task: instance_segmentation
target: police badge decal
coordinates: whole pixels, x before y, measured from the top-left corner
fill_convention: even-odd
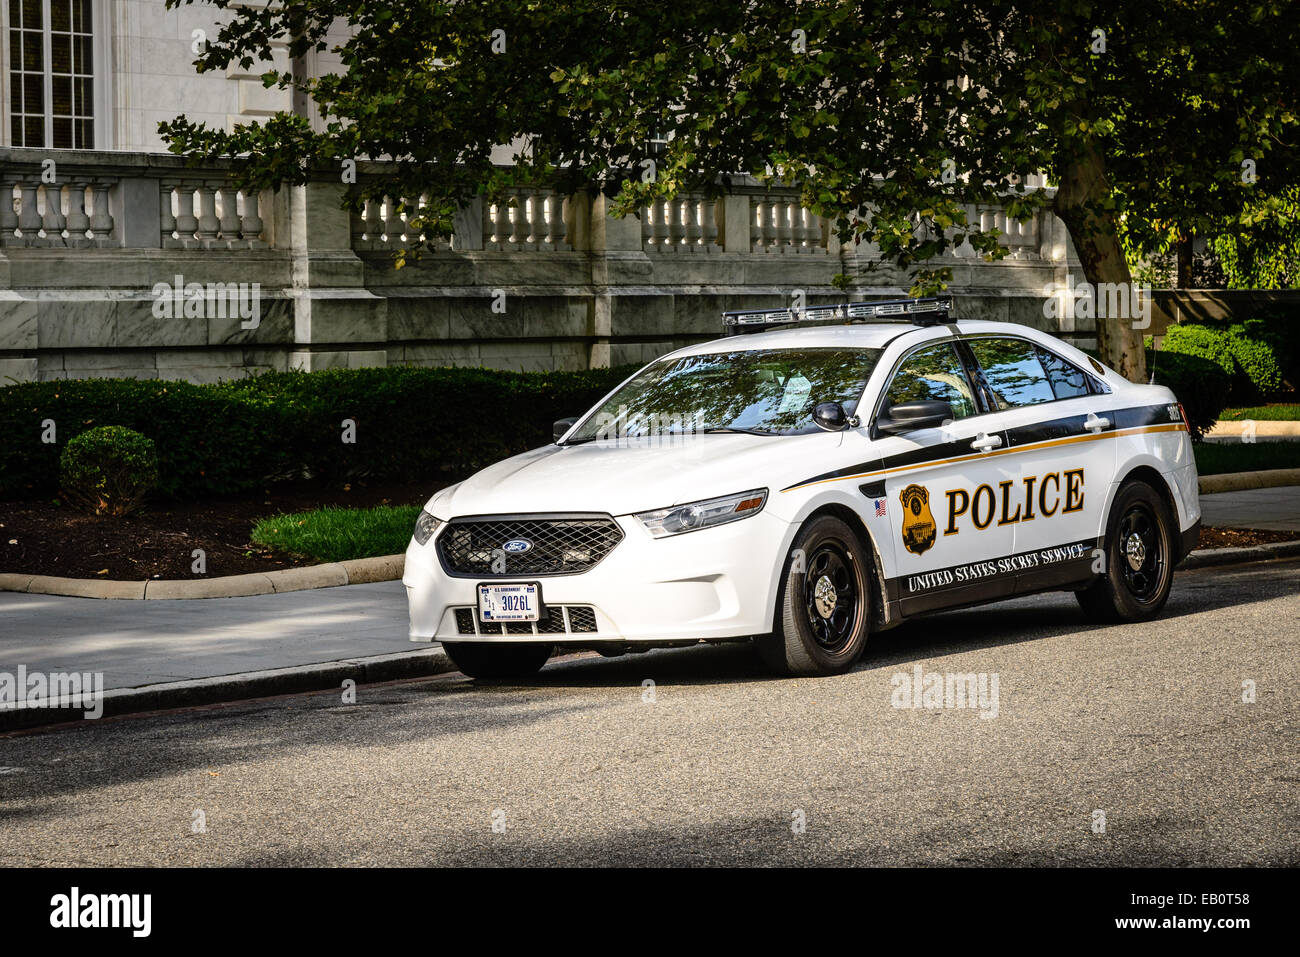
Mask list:
[[[936,526],[928,504],[929,497],[928,490],[921,485],[910,484],[900,492],[900,499],[903,507],[902,540],[907,550],[918,555],[922,554],[934,545],[936,537]]]

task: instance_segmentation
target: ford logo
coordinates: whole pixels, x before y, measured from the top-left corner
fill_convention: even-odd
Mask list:
[[[526,539],[514,539],[504,543],[503,548],[504,552],[514,554],[523,553],[531,550],[533,546],[532,542]]]

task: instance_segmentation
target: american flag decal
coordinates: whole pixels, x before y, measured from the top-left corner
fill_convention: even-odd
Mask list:
[[[886,514],[886,499],[874,499],[875,513],[876,517],[884,517]]]

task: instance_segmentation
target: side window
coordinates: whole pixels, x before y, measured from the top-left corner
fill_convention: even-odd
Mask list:
[[[1087,374],[1062,358],[1039,347],[1038,352],[1039,358],[1050,380],[1057,399],[1072,398],[1091,394]]]
[[[1034,345],[1024,340],[1004,338],[969,339],[969,345],[977,360],[999,410],[1053,401],[1057,397],[1041,363]]]
[[[976,409],[971,387],[952,343],[944,343],[918,351],[905,360],[896,373],[886,393],[886,408],[905,402],[920,401],[946,401],[951,405],[955,419],[975,414]]]

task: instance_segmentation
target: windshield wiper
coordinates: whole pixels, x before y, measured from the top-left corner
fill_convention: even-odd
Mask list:
[[[770,431],[733,427],[712,427],[701,430],[703,434],[712,433],[733,433],[757,435],[770,436],[778,434]]]

